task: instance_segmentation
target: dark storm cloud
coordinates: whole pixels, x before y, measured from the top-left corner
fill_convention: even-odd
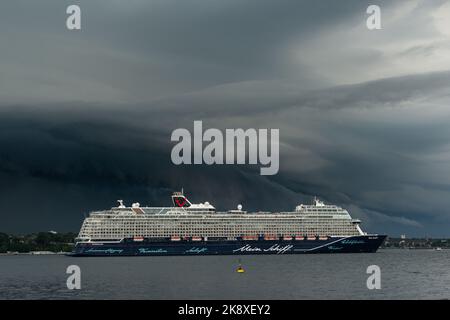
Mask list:
[[[83,30],[75,34],[64,29],[65,3],[16,1],[0,3],[0,39],[4,45],[0,57],[0,229],[8,231],[76,230],[87,211],[112,206],[116,199],[154,205],[168,205],[171,191],[184,187],[194,201],[209,201],[221,209],[234,208],[239,202],[248,210],[288,210],[316,195],[349,208],[354,215],[362,218],[367,231],[441,236],[449,222],[450,160],[449,138],[450,68],[448,39],[433,18],[443,2],[414,2],[382,3],[386,27],[378,33],[368,33],[364,25],[367,3],[359,1],[137,1],[82,1]],[[204,128],[280,128],[280,173],[275,176],[259,176],[259,166],[174,166],[170,160],[172,130],[182,127],[192,130],[193,120],[204,120]],[[422,26],[409,23],[415,13]]]
[[[110,205],[117,198],[161,205],[166,204],[171,191],[182,186],[198,201],[210,200],[220,208],[230,208],[242,202],[247,208],[257,210],[290,209],[298,202],[316,194],[352,208],[356,215],[362,216],[370,227],[378,230],[382,224],[388,229],[393,225],[409,231],[421,228],[437,219],[447,219],[446,199],[437,197],[449,191],[450,181],[440,176],[449,169],[448,164],[426,158],[445,148],[450,131],[446,125],[450,115],[444,110],[434,107],[435,101],[448,96],[449,72],[373,82],[324,90],[320,93],[299,93],[292,101],[310,101],[307,107],[280,104],[276,121],[267,109],[255,110],[250,103],[250,110],[243,104],[237,121],[236,114],[230,114],[226,102],[204,121],[206,127],[249,127],[256,122],[262,127],[280,127],[282,141],[280,175],[272,177],[259,176],[257,168],[237,166],[210,167],[202,166],[173,166],[170,161],[170,132],[179,127],[192,128],[192,123],[202,113],[182,113],[183,104],[166,112],[146,106],[136,106],[128,108],[109,108],[81,105],[77,108],[61,105],[61,108],[37,107],[2,107],[0,172],[4,175],[2,190],[19,190],[23,199],[32,198],[19,207],[29,209],[44,206],[41,210],[57,211],[61,219],[52,222],[62,229],[69,221],[73,225],[81,217],[75,213]],[[1,203],[10,211],[17,205],[8,192],[3,195]],[[329,100],[353,102],[330,110]],[[417,112],[427,106],[431,119],[425,120]],[[386,118],[386,110],[397,109],[394,119]],[[383,95],[384,99],[374,99],[378,95]],[[425,204],[431,211],[422,209]],[[407,90],[401,89],[408,82]],[[227,101],[225,92],[222,101]]]
[[[65,29],[65,3],[48,0],[33,2],[20,0],[0,3],[0,36],[7,45],[3,48],[0,66],[5,76],[1,82],[0,97],[7,101],[22,103],[26,101],[58,102],[70,100],[120,102],[139,102],[175,94],[185,93],[221,84],[253,80],[262,80],[283,78],[296,79],[298,85],[306,89],[329,81],[316,73],[313,67],[299,61],[292,63],[291,51],[293,44],[301,44],[334,24],[339,25],[348,18],[365,11],[365,4],[359,1],[333,2],[295,1],[204,1],[112,1],[78,1],[82,9],[82,31],[70,32]]]

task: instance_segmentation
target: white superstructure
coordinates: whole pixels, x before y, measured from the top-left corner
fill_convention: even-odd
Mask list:
[[[78,237],[79,241],[117,241],[125,238],[142,237],[148,238],[183,237],[194,237],[235,239],[235,237],[268,235],[275,236],[303,236],[307,237],[352,236],[364,234],[359,227],[360,220],[352,219],[347,210],[334,205],[326,205],[316,198],[312,205],[299,205],[293,212],[255,212],[249,213],[243,210],[240,204],[237,209],[226,212],[216,212],[214,207],[207,202],[198,204],[191,204],[183,194],[178,192],[171,196],[175,207],[141,207],[138,202],[129,207],[125,206],[122,200],[119,200],[119,206],[103,211],[92,212],[84,221]]]

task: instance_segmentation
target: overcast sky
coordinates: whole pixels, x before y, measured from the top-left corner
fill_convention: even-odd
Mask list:
[[[315,195],[348,208],[352,215],[363,220],[363,228],[370,232],[415,236],[450,236],[450,1],[307,1],[221,0],[157,1],[139,0],[55,1],[8,0],[0,4],[0,231],[27,232],[47,230],[78,231],[84,216],[91,210],[112,207],[116,199],[153,205],[170,205],[169,193],[183,187],[193,201],[209,201],[219,209],[230,209],[240,203],[248,210],[289,210]],[[259,176],[259,166],[176,166],[171,163],[171,131],[181,127],[192,130],[194,120],[203,120],[204,128],[280,128],[280,172],[274,176]],[[66,30],[66,6],[79,3],[82,11],[81,31]],[[368,30],[366,9],[369,4],[380,4],[382,30]]]

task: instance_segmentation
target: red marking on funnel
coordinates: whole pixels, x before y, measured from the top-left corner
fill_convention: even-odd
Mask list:
[[[186,203],[186,199],[175,199],[176,204],[180,207],[183,207]]]

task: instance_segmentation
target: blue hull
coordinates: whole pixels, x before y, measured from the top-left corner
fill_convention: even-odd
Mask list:
[[[150,241],[146,239],[143,241],[135,241],[128,239],[119,243],[77,243],[71,256],[157,256],[180,255],[234,255],[257,254],[296,254],[319,253],[349,253],[376,252],[386,237],[385,235],[361,235],[363,236],[341,237],[332,237],[325,240],[252,240],[193,241]]]

